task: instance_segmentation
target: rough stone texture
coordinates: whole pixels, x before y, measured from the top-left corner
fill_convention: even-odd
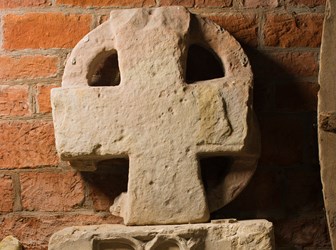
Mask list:
[[[336,33],[335,29],[336,23],[336,1],[328,1],[324,23],[323,36],[321,51],[320,69],[319,79],[320,89],[318,97],[318,111],[319,127],[318,131],[319,139],[319,154],[321,169],[321,175],[323,187],[324,200],[329,227],[330,236],[333,248],[336,248],[336,226],[335,222],[336,214],[336,193],[335,189],[336,163],[336,133],[335,135],[336,127],[336,87],[335,83],[336,75],[335,69],[336,57],[336,49],[335,45]]]
[[[91,15],[84,15],[70,14],[66,15],[62,13],[30,13],[22,15],[10,14],[3,17],[3,34],[4,42],[3,47],[8,50],[16,50],[30,48],[34,49],[59,48],[72,48],[84,35],[90,31],[91,19]]]
[[[82,181],[80,175],[73,172],[63,173],[41,172],[39,173],[24,173],[20,174],[20,177],[22,206],[24,210],[35,211],[33,210],[42,211],[69,211],[80,206],[84,199],[84,186]]]
[[[7,121],[0,122],[0,142],[7,142],[5,143],[0,143],[0,168],[9,168],[7,169],[18,168],[33,167],[47,165],[54,165],[58,163],[53,133],[53,127],[51,122],[38,121],[34,122],[16,121],[17,122]]]
[[[1,86],[0,84],[0,116],[4,115],[5,116],[21,116],[28,115],[31,113],[29,108],[28,95],[28,86]]]
[[[44,77],[48,77],[56,75],[57,71],[57,67],[58,61],[57,57],[49,56],[35,55],[37,56],[22,56],[18,57],[0,56],[0,66],[1,64],[0,73],[0,80],[2,81],[7,80],[28,79]]]
[[[88,250],[111,249],[126,249],[149,250],[160,249],[199,250],[217,250],[222,249],[229,250],[258,249],[269,250],[274,248],[272,223],[262,220],[242,221],[238,222],[234,220],[223,220],[212,223],[204,224],[163,226],[127,227],[120,225],[107,225],[80,227],[74,227],[66,228],[54,234],[51,238],[49,244],[49,250],[70,250],[75,249]]]
[[[9,212],[13,210],[13,204],[14,196],[12,179],[10,176],[2,175],[0,175],[0,198],[1,196],[0,203],[0,212]]]
[[[0,250],[22,250],[22,247],[20,242],[19,241],[19,240],[12,236],[6,236],[0,243]]]
[[[211,22],[191,15],[184,7],[167,7],[167,8],[119,10],[112,11],[110,19],[82,39],[72,52],[65,69],[61,88],[52,90],[52,104],[57,150],[63,160],[77,161],[77,167],[82,170],[92,170],[85,166],[78,165],[78,161],[94,162],[112,158],[129,158],[130,162],[128,192],[117,199],[111,210],[124,218],[126,224],[161,224],[206,222],[209,217],[209,212],[221,207],[233,199],[244,187],[254,172],[259,152],[259,140],[251,105],[252,72],[247,58],[239,44],[230,34]],[[225,68],[225,76],[188,85],[185,79],[186,63],[188,47],[194,44],[199,44],[214,51]],[[212,155],[219,155],[231,157],[233,162],[228,173],[223,180],[208,191],[206,196],[200,176],[198,158]],[[91,87],[98,65],[117,52],[122,83],[117,86]]]

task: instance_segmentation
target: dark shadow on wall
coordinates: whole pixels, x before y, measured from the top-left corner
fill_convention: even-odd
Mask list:
[[[97,163],[97,170],[93,172],[81,172],[83,178],[89,187],[89,194],[92,200],[94,209],[97,211],[109,211],[109,207],[113,204],[114,199],[118,197],[122,192],[127,192],[128,177],[129,167],[129,160],[120,158],[121,159],[115,159],[105,160]]]
[[[324,209],[318,157],[316,118],[317,94],[318,86],[313,77],[308,76],[309,72],[313,67],[309,65],[305,67],[294,69],[284,63],[296,60],[296,55],[287,55],[282,52],[277,54],[270,54],[245,46],[245,50],[250,60],[254,74],[254,107],[259,121],[262,149],[261,155],[256,172],[249,184],[236,199],[225,207],[211,214],[212,219],[226,218],[249,219],[266,219],[274,223],[276,245],[278,249],[331,249]]]

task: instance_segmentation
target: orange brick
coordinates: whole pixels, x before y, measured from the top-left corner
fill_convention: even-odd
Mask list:
[[[121,6],[134,7],[139,7],[152,6],[156,5],[155,0],[57,0],[56,4],[65,5],[75,6],[88,7],[92,6],[99,7],[117,7]]]
[[[28,115],[31,113],[29,108],[28,95],[28,86],[0,86],[0,115],[9,116],[21,116]]]
[[[194,5],[194,0],[160,0],[160,6],[171,6],[176,5],[188,7],[193,7]]]
[[[319,47],[321,43],[322,30],[323,24],[324,14],[308,14],[292,15],[287,13],[285,14],[271,14],[267,15],[265,24],[264,29],[264,41],[266,46],[295,47]]]
[[[22,121],[12,122],[0,122],[0,168],[17,168],[34,167],[42,165],[54,165],[58,163],[58,159],[55,148],[53,126],[52,122],[37,121],[31,122],[26,122]]]
[[[31,250],[44,250],[48,249],[48,243],[49,239],[53,233],[66,227],[73,226],[93,225],[102,224],[114,224],[123,222],[121,218],[110,215],[106,216],[93,214],[67,214],[65,213],[61,215],[45,215],[43,216],[39,215],[31,216],[10,215],[5,217],[1,220],[0,235],[0,239],[1,239],[9,235],[15,235],[23,245],[24,249]],[[44,196],[47,200],[49,197]]]
[[[257,40],[258,26],[256,20],[256,16],[252,14],[228,14],[223,16],[204,16],[207,18],[215,22],[222,27],[231,33],[238,40],[243,43],[248,44],[252,46],[257,46],[258,42]]]
[[[23,15],[9,14],[3,18],[3,25],[4,33],[3,37],[4,43],[3,45],[5,49],[12,50],[31,48],[34,49],[61,48],[73,48],[81,38],[90,31],[90,27],[92,18],[91,15],[63,14],[64,13],[28,13]]]
[[[0,80],[29,79],[43,77],[47,77],[54,76],[57,72],[58,58],[53,56],[43,56],[40,55],[36,56],[24,56],[18,57],[0,56]]]
[[[295,111],[317,111],[317,94],[320,86],[316,83],[286,83],[284,84],[278,84],[276,87],[276,107],[278,111],[294,112]]]
[[[0,175],[0,198],[1,196],[0,203],[0,212],[9,212],[13,210],[13,206],[14,202],[13,203],[14,197],[12,180],[10,176]]]
[[[294,6],[305,6],[309,7],[324,6],[326,4],[326,0],[285,0],[285,4],[289,7]]]
[[[24,7],[28,7],[45,6],[51,3],[50,2],[49,0],[19,0],[21,1],[13,0],[1,0],[0,3],[0,9],[13,8]]]
[[[195,5],[197,6],[195,7],[228,7],[232,6],[232,0],[194,0],[196,1]]]
[[[244,2],[244,6],[248,8],[254,8],[263,7],[274,8],[278,6],[279,4],[278,0],[245,0]]]
[[[81,205],[84,200],[84,185],[79,174],[74,172],[61,173],[43,172],[32,172],[30,173],[24,173],[20,174],[21,192],[22,205],[24,210],[35,211],[68,211]]]
[[[37,89],[37,98],[38,112],[41,113],[49,113],[51,112],[50,93],[51,89],[57,87],[56,85],[47,85],[43,86],[38,86]]]

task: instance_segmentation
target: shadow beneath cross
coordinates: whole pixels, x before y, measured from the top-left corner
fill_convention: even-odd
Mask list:
[[[109,211],[109,207],[113,204],[114,199],[118,196],[123,192],[127,192],[127,188],[129,167],[129,160],[121,158],[119,159],[114,159],[106,160],[102,161],[97,164],[97,170],[93,172],[80,172],[83,178],[89,187],[89,194],[93,203],[93,208],[97,211]]]

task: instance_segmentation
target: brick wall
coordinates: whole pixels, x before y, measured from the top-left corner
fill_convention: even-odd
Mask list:
[[[109,205],[125,184],[122,180],[112,181],[108,173],[82,174],[73,172],[67,163],[59,161],[55,151],[49,94],[51,88],[60,86],[65,61],[68,54],[81,37],[104,21],[112,8],[176,5],[186,6],[193,12],[209,18],[228,30],[241,42],[250,59],[255,76],[254,102],[261,129],[262,143],[262,154],[257,171],[247,189],[230,205],[213,214],[212,218],[235,217],[239,219],[264,218],[274,221],[277,246],[281,249],[326,249],[330,248],[322,198],[317,151],[316,120],[318,62],[325,0],[128,0],[0,0],[0,211],[0,239],[7,235],[12,234],[20,239],[26,249],[46,249],[50,234],[65,226],[104,223],[121,223],[121,219],[110,215],[107,210]]]

